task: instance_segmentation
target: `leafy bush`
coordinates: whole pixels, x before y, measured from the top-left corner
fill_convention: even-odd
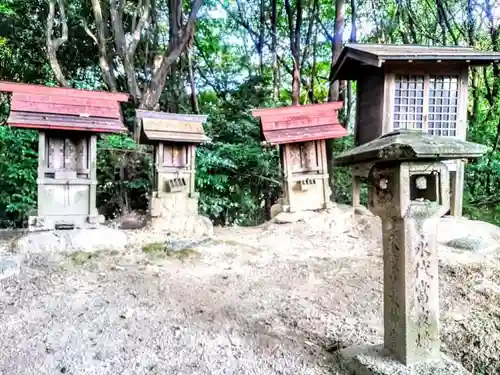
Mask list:
[[[213,220],[215,224],[222,225],[236,224],[241,225],[255,225],[260,223],[266,218],[265,201],[268,206],[277,199],[280,189],[278,155],[275,149],[262,148],[257,142],[249,143],[232,144],[216,143],[210,146],[199,149],[197,155],[197,189],[200,194],[200,211]]]
[[[36,178],[38,161],[37,150],[38,136],[37,131],[16,129],[4,125],[0,127],[0,180],[2,183],[0,190],[0,225],[5,226],[17,226],[25,224],[27,217],[30,212],[36,205]]]
[[[147,206],[149,193],[151,189],[152,163],[152,157],[150,147],[138,145],[133,139],[126,135],[120,134],[114,134],[102,137],[98,142],[97,167],[98,186],[97,191],[97,203],[100,211],[107,217],[111,217],[134,210],[145,210]]]

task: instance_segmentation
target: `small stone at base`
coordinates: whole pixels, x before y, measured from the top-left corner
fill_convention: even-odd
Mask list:
[[[20,264],[18,259],[12,257],[6,256],[0,256],[0,280],[3,279],[9,278],[9,277],[18,275],[20,272]]]
[[[339,357],[342,368],[356,375],[472,375],[460,364],[452,360],[443,354],[440,360],[426,362],[410,366],[406,366],[390,357],[382,345],[373,346],[365,345],[363,346],[351,347],[339,352]]]

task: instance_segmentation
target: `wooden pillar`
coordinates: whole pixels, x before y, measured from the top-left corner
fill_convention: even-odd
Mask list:
[[[163,142],[159,142],[155,147],[156,151],[156,160],[154,168],[155,176],[155,182],[154,180],[157,196],[159,192],[161,194],[164,190],[163,182],[161,179],[160,169],[161,169],[164,163],[164,144]]]
[[[463,200],[464,178],[464,163],[461,161],[456,161],[456,172],[451,172],[451,187],[450,191],[451,199],[451,206],[450,215],[458,217],[462,216],[463,208]]]
[[[46,156],[46,144],[47,140],[46,133],[42,131],[39,132],[38,153],[38,161],[37,184],[37,215],[40,215],[41,212],[45,212],[44,208],[45,202],[43,198],[43,192],[42,190],[45,183]]]
[[[90,178],[90,183],[89,187],[90,191],[89,198],[89,217],[97,217],[98,215],[96,204],[97,178],[97,162],[96,164],[97,156],[97,135],[92,135],[85,141],[90,142],[89,147],[89,151],[88,158],[89,156]]]
[[[189,157],[190,167],[189,165],[190,175],[190,181],[189,196],[191,197],[195,197],[195,183],[196,161],[196,146],[192,145],[188,146]]]
[[[360,177],[353,174],[352,176],[353,190],[352,203],[353,207],[356,207],[360,205]]]
[[[330,184],[330,179],[333,177],[329,175],[327,161],[326,140],[321,140],[319,141],[315,141],[319,143],[319,147],[321,159],[321,169],[322,167],[321,174],[326,176],[326,178],[323,178],[323,187],[324,209],[331,208],[331,202],[330,197],[331,193]]]
[[[286,196],[286,202],[285,202],[288,207],[284,207],[284,211],[293,212],[293,203],[291,198],[293,194],[292,191],[292,166],[291,159],[290,146],[286,144],[283,147],[282,157],[283,155],[284,177],[285,184],[284,189]]]

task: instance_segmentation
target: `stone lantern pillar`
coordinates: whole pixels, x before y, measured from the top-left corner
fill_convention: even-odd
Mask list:
[[[477,158],[487,151],[485,146],[448,137],[432,136],[416,130],[399,130],[382,136],[339,156],[334,162],[338,165],[350,165],[369,169],[369,209],[382,219],[384,274],[384,346],[347,349],[344,353],[349,367],[359,374],[468,374],[463,367],[447,358],[440,352],[439,321],[437,230],[439,219],[450,209],[449,172],[444,160]]]

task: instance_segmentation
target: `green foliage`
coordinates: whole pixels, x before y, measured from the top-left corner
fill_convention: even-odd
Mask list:
[[[200,148],[197,154],[197,189],[200,193],[200,210],[217,224],[222,225],[234,224],[243,225],[255,225],[261,223],[265,218],[264,202],[268,200],[275,201],[279,192],[279,179],[278,156],[276,150],[263,149],[257,142],[249,144],[242,143],[232,144],[216,143],[209,147]]]
[[[147,206],[148,197],[151,187],[152,165],[152,157],[147,147],[140,146],[129,136],[121,134],[115,134],[102,137],[98,142],[97,174],[98,178],[97,202],[102,213],[109,217],[132,210],[144,210]]]
[[[38,136],[36,131],[13,129],[3,124],[0,128],[0,179],[1,183],[0,194],[0,226],[18,226],[23,224],[31,210],[36,206],[36,175],[38,161],[36,152]]]
[[[265,148],[260,145],[260,124],[247,113],[252,108],[261,107],[269,93],[265,80],[258,77],[251,77],[236,90],[229,91],[224,99],[209,97],[203,103],[210,115],[205,128],[213,140],[213,144],[198,148],[197,156],[197,178],[196,185],[200,195],[200,211],[212,219],[215,224],[224,225],[234,224],[243,225],[255,225],[266,219],[266,208],[276,200],[280,190],[280,180],[279,157],[276,148]],[[217,110],[211,110],[216,103]]]

